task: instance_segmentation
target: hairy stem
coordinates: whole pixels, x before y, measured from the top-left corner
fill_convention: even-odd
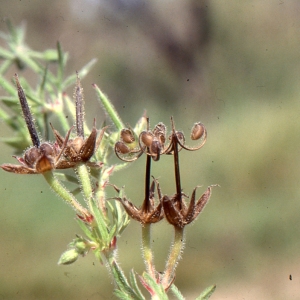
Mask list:
[[[117,112],[115,108],[108,98],[106,96],[95,83],[93,86],[96,90],[98,96],[103,106],[105,111],[111,119],[118,130],[121,130],[126,127],[125,126],[122,121]]]
[[[44,173],[43,174],[43,175],[47,182],[50,186],[56,193],[58,195],[75,209],[75,211],[83,216],[86,216],[90,214],[87,211],[76,199],[62,184],[54,175],[53,172],[49,171]]]
[[[153,253],[151,247],[151,224],[147,223],[142,226],[142,250],[146,269],[150,276],[154,279],[156,279],[155,268],[153,261]]]
[[[174,226],[175,234],[174,238],[174,242],[171,248],[171,249],[166,265],[165,270],[162,281],[162,284],[165,289],[167,289],[174,278],[174,273],[178,262],[180,258],[181,253],[184,246],[184,228],[182,228]]]
[[[76,168],[76,171],[78,175],[81,185],[85,201],[86,201],[91,211],[92,208],[91,201],[93,194],[92,187],[88,170],[85,164],[78,164]]]

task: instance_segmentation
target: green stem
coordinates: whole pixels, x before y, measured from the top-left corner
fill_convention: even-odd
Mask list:
[[[110,275],[112,275],[115,286],[116,286],[116,281],[114,277],[114,273],[116,273],[112,270],[114,269],[114,265],[117,265],[115,258],[112,251],[102,251],[101,254],[101,259],[100,259],[104,264],[108,271]]]
[[[125,126],[122,121],[117,112],[115,108],[108,98],[106,96],[100,89],[96,84],[93,84],[93,88],[94,87],[99,98],[101,102],[101,103],[104,107],[105,112],[108,114],[111,119],[118,130],[121,130],[126,127]]]
[[[147,271],[154,280],[156,280],[154,263],[153,262],[153,253],[151,247],[151,223],[147,223],[142,225],[142,249],[144,260],[146,267]],[[151,203],[150,200],[150,184],[151,160],[151,156],[147,155],[146,158],[146,164],[145,185],[145,197],[142,209],[147,213],[150,212]]]
[[[151,247],[151,224],[149,223],[145,224],[143,224],[142,229],[142,249],[144,260],[146,267],[146,269],[150,276],[155,280],[156,280],[155,271],[155,267],[153,261],[153,253]]]
[[[78,175],[81,185],[85,201],[86,201],[88,205],[90,210],[92,211],[92,207],[91,202],[93,194],[92,187],[90,179],[90,175],[88,170],[85,164],[78,164],[76,168],[76,171]]]
[[[181,253],[184,246],[184,228],[176,227],[174,225],[175,234],[174,238],[174,242],[171,248],[171,249],[165,269],[162,281],[162,284],[165,289],[167,289],[172,281],[174,277],[174,273],[178,262],[180,258]]]
[[[115,288],[122,290],[123,290],[129,287],[126,277],[125,278],[124,273],[118,264],[115,258],[113,251],[103,251],[102,254],[102,260],[104,261],[105,265],[109,272],[112,276],[114,282]]]
[[[100,175],[98,181],[98,187],[96,190],[95,200],[96,198],[99,209],[101,209],[102,213],[106,218],[107,216],[107,212],[105,200],[105,187],[107,183],[108,182],[109,182],[110,175],[112,174],[114,170],[114,166],[109,166],[111,167],[104,166],[106,167],[102,167]]]
[[[64,200],[68,203],[74,208],[76,212],[84,216],[89,215],[87,211],[76,199],[62,184],[54,175],[53,172],[49,171],[44,173],[43,174],[43,175],[47,182],[50,186],[56,193],[58,195]]]

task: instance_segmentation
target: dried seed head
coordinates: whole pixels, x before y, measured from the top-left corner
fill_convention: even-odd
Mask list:
[[[199,122],[197,123],[195,123],[192,129],[191,134],[191,139],[193,140],[197,140],[203,137],[203,136],[205,132],[205,128],[203,124]]]
[[[151,147],[154,137],[152,133],[150,132],[143,131],[140,135],[140,139],[145,146],[147,147]]]
[[[162,145],[164,145],[166,140],[166,126],[162,123],[161,122],[157,124],[153,130],[153,133],[157,138]]]
[[[126,143],[131,143],[135,141],[134,135],[131,129],[125,128],[126,129],[122,129],[120,134],[121,140],[125,142]]]
[[[56,154],[55,148],[53,146],[46,142],[45,142],[41,144],[39,148],[40,152],[44,154],[46,156],[55,156]]]
[[[137,207],[130,201],[125,197],[118,197],[112,198],[121,202],[127,214],[133,219],[139,222],[143,225],[145,224],[156,223],[164,218],[164,213],[162,204],[161,200],[162,196],[160,188],[158,181],[155,178],[151,185],[149,193],[145,192],[145,198],[143,203],[141,207]],[[159,203],[158,204],[154,203],[158,201],[155,200],[155,189],[157,190],[157,194]],[[116,191],[120,194],[120,190],[115,186],[113,186]],[[151,158],[150,159],[151,162]]]
[[[40,153],[39,148],[38,148],[34,146],[25,151],[24,156],[24,160],[27,165],[32,168],[34,167],[35,163],[39,157],[40,155]]]
[[[161,122],[159,123],[154,127],[153,132],[156,136],[156,133],[159,133],[166,134],[166,126]]]
[[[150,148],[149,146],[150,153],[154,161],[155,161],[159,160],[162,147],[161,146],[160,142],[156,140],[154,140],[151,144]]]
[[[197,201],[196,198],[196,189],[199,187],[196,187],[193,191],[191,199],[189,206],[186,205],[182,198],[183,194],[180,195],[181,207],[179,207],[178,198],[178,194],[171,197],[164,196],[162,200],[163,204],[163,207],[167,221],[172,225],[179,228],[183,228],[195,220],[201,212],[207,203],[211,195],[211,190],[214,185],[207,187],[207,189]]]
[[[182,143],[184,144],[185,142],[185,138],[184,133],[180,131],[176,131],[176,135],[178,140]]]
[[[78,154],[81,148],[84,143],[84,139],[82,137],[78,136],[76,137],[72,140],[69,141],[70,144],[73,149],[74,149]]]
[[[124,143],[120,141],[118,141],[115,145],[115,149],[117,153],[124,154],[128,154],[130,151],[129,147]]]

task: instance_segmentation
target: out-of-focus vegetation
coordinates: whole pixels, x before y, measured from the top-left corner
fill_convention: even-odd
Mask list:
[[[221,188],[215,188],[210,202],[197,221],[186,229],[187,239],[185,252],[177,273],[176,284],[190,299],[206,286],[216,283],[218,288],[211,299],[298,299],[300,295],[299,249],[300,245],[299,138],[300,91],[299,87],[300,25],[298,1],[185,1],[91,1],[22,1],[1,1],[1,31],[5,31],[6,17],[16,24],[24,20],[27,24],[28,43],[32,49],[42,50],[55,47],[57,39],[70,54],[69,73],[77,70],[93,57],[98,59],[96,66],[82,82],[85,92],[87,118],[105,119],[91,86],[94,81],[114,102],[124,121],[133,125],[146,108],[153,125],[160,120],[166,123],[173,114],[177,128],[187,131],[193,123],[201,120],[208,129],[208,141],[201,151],[191,156],[187,152],[181,155],[183,189],[190,194],[195,185],[221,184]],[[68,267],[57,267],[56,262],[70,239],[78,230],[71,211],[49,191],[43,179],[38,176],[20,176],[0,172],[1,202],[0,295],[4,299],[109,299],[112,287],[104,269],[99,268],[91,255]],[[120,258],[123,268],[143,270],[140,254],[139,225],[132,222],[119,241],[120,253],[128,253]],[[138,162],[112,178],[117,186],[125,185],[127,194],[135,204],[143,200],[143,190],[136,189],[132,183],[143,176],[144,162]],[[157,265],[165,263],[172,228],[163,223],[154,227],[153,235]],[[161,184],[164,193],[173,193],[175,188],[170,158],[164,157],[159,165],[154,165],[153,175],[162,177]],[[10,148],[1,144],[1,163],[12,161]],[[0,137],[7,137],[11,134],[4,126],[0,126]],[[29,80],[34,86],[36,78]]]

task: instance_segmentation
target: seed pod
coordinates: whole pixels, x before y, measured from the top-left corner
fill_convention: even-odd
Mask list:
[[[153,131],[154,135],[157,135],[157,133],[160,133],[165,135],[166,131],[166,126],[161,122],[159,123],[154,127]]]
[[[122,129],[120,134],[121,138],[121,140],[122,140],[126,143],[131,143],[135,141],[134,135],[131,129],[130,129],[124,128],[126,129]]]
[[[161,146],[160,142],[155,139],[152,143],[149,149],[150,151],[150,153],[154,161],[158,161],[160,157],[161,151]]]
[[[204,125],[202,123],[198,122],[199,123],[195,123],[192,129],[191,135],[191,139],[193,140],[197,140],[201,138],[202,138],[203,134],[204,136],[205,129]]]
[[[183,133],[184,132],[178,131],[176,131],[176,135],[178,140],[184,144],[185,142],[185,137]]]
[[[50,156],[54,157],[56,154],[56,150],[53,146],[46,142],[45,142],[41,144],[39,148],[41,153],[45,155],[50,157]]]
[[[26,164],[30,167],[34,167],[35,164],[37,160],[40,156],[40,153],[39,148],[38,148],[34,146],[26,150],[26,151],[24,155],[24,160]]]
[[[126,154],[128,154],[130,151],[129,147],[124,143],[120,141],[118,141],[115,145],[115,149],[117,153]]]
[[[140,134],[140,139],[145,146],[150,147],[151,147],[154,137],[152,133],[144,131]]]
[[[81,148],[84,143],[84,141],[82,137],[80,136],[78,136],[73,139],[73,140],[69,142],[70,146],[74,149],[76,153],[80,153],[79,152]]]

